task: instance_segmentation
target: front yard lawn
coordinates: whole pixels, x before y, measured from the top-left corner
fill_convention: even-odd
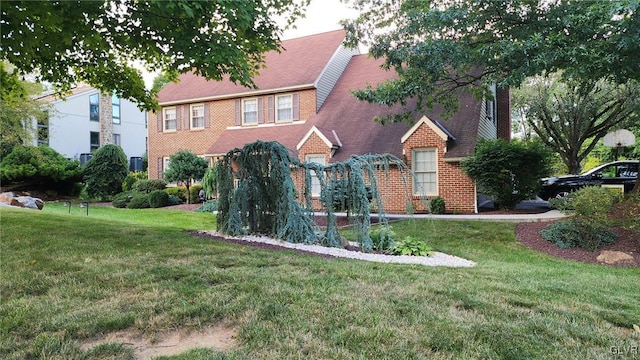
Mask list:
[[[47,205],[43,211],[1,208],[0,359],[133,359],[137,355],[130,345],[113,342],[88,348],[86,344],[122,330],[159,344],[168,331],[185,331],[221,327],[233,330],[233,346],[215,350],[199,347],[168,358],[181,359],[421,359],[584,359],[639,358],[640,333],[632,325],[640,325],[640,269],[607,267],[552,258],[520,245],[514,237],[514,224],[504,223],[421,220],[409,220],[392,224],[397,235],[426,239],[434,250],[476,261],[474,268],[450,268],[376,263],[345,259],[329,259],[286,251],[262,250],[189,236],[187,230],[214,229],[215,215],[163,209],[134,210],[92,207],[88,216],[74,208],[71,215],[62,205]]]

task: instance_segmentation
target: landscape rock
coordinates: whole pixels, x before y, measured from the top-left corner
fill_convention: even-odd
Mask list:
[[[607,264],[615,264],[625,262],[634,262],[634,257],[624,252],[618,251],[611,251],[603,250],[597,258],[597,261],[606,263]]]
[[[41,210],[44,206],[44,201],[41,199],[29,196],[16,196],[16,194],[12,192],[6,192],[0,194],[0,203],[10,206],[28,208]]]
[[[15,194],[12,192],[6,192],[0,194],[0,203],[2,203],[11,206],[24,207],[24,205],[17,200]]]
[[[44,206],[44,201],[38,198],[27,196],[19,196],[15,198],[22,204],[23,204],[23,207],[28,208],[41,210]]]

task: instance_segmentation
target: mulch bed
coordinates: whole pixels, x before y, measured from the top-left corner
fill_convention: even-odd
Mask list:
[[[594,251],[590,251],[582,248],[572,248],[564,249],[560,248],[554,243],[543,239],[539,232],[554,222],[533,222],[531,223],[518,223],[516,227],[516,238],[526,246],[533,249],[555,257],[581,262],[599,264],[609,266],[640,266],[640,239],[637,234],[632,231],[621,228],[615,228],[611,229],[619,236],[614,244],[608,245]],[[619,251],[626,253],[634,257],[634,261],[613,265],[605,264],[598,261],[597,258],[602,250]]]

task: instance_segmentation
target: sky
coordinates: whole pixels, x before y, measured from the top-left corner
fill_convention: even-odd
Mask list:
[[[290,39],[340,29],[339,21],[348,18],[356,18],[357,12],[338,0],[312,0],[306,11],[306,17],[297,21],[297,29],[292,29],[285,31],[283,39]]]
[[[340,0],[312,0],[306,11],[306,18],[298,19],[296,23],[296,29],[291,29],[284,31],[282,39],[284,40],[294,38],[336,30],[341,28],[339,21],[348,18],[354,18],[358,15],[356,11],[348,8],[346,4],[341,3]],[[147,88],[151,88],[156,73],[143,72],[143,77]]]

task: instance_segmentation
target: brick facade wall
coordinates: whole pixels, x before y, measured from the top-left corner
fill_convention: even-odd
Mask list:
[[[461,165],[456,162],[446,162],[444,156],[446,149],[446,142],[425,124],[413,133],[404,144],[405,156],[405,161],[408,167],[411,168],[412,149],[436,149],[438,157],[437,161],[438,181],[438,195],[445,200],[447,212],[464,213],[470,213],[475,212],[476,199],[474,182],[461,170]],[[381,198],[385,207],[385,211],[389,213],[407,213],[410,203],[415,213],[424,213],[429,211],[425,199],[419,196],[413,196],[412,179],[410,174],[401,172],[399,168],[391,168],[388,176],[381,171],[377,174],[378,187]],[[325,160],[328,164],[330,150],[317,134],[313,134],[299,150],[299,157],[302,162],[308,154],[325,154]],[[302,189],[303,174],[294,176],[294,181],[299,189]],[[321,209],[318,201],[314,201],[314,206],[319,210]]]
[[[171,132],[162,132],[162,123],[158,124],[158,113],[150,112],[148,116],[148,137],[149,179],[158,179],[158,158],[168,157],[180,150],[188,150],[198,155],[205,155],[214,142],[218,140],[223,132],[229,127],[235,126],[235,98],[204,102],[208,116],[208,126],[203,129],[186,129],[182,125],[178,130]],[[306,120],[315,113],[316,103],[315,90],[304,90],[295,92],[299,94],[300,120]],[[263,111],[265,120],[268,116],[268,107],[264,106]],[[182,114],[177,120],[179,122],[186,116]],[[184,104],[175,106],[183,108]]]

